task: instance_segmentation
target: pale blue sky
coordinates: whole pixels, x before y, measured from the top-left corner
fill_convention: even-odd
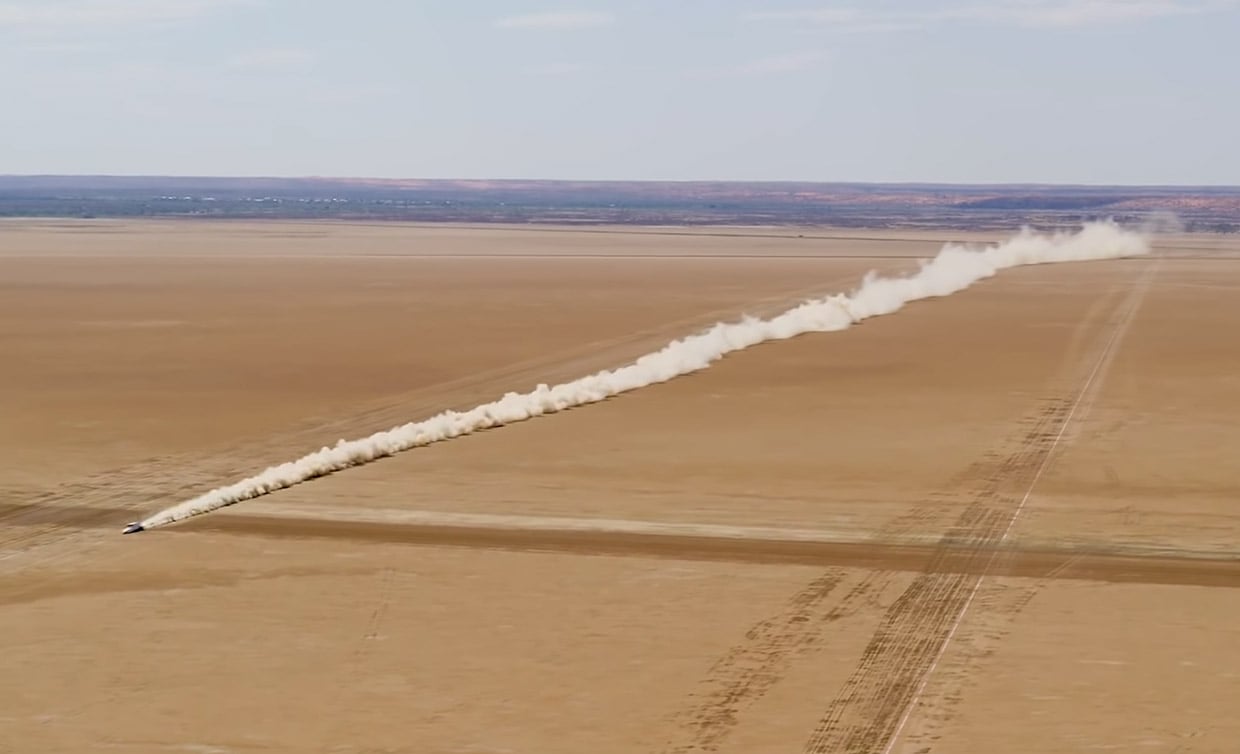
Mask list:
[[[0,0],[0,173],[67,173],[512,178],[1240,184],[1240,3],[1235,0],[876,0],[852,2],[705,0],[542,2],[526,0]]]

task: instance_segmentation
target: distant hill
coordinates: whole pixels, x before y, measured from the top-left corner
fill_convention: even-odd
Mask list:
[[[753,224],[972,229],[1005,229],[1024,224],[1059,226],[1106,216],[1133,223],[1157,213],[1175,213],[1189,231],[1240,232],[1240,187],[1208,187],[886,184],[780,182],[633,182],[513,180],[443,180],[343,178],[100,176],[0,176],[0,217],[139,217],[316,218],[460,222],[699,225]]]

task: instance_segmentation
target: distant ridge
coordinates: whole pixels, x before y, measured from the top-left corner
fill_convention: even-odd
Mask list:
[[[400,220],[404,221],[669,225],[826,225],[864,227],[1009,229],[1024,224],[1060,226],[1108,217],[1132,223],[1159,213],[1174,213],[1189,231],[1240,232],[1240,186],[1116,186],[1094,185],[886,183],[765,181],[612,181],[347,178],[70,175],[0,175],[0,217],[171,217]]]

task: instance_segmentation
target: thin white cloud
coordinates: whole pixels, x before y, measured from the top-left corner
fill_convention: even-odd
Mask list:
[[[126,26],[185,21],[221,9],[246,4],[252,0],[20,0],[0,3],[0,28],[35,30],[82,27],[93,28],[104,26]]]
[[[590,11],[564,11],[518,15],[498,19],[494,25],[503,28],[549,30],[571,30],[606,26],[614,23],[616,19],[613,13]]]
[[[751,12],[743,15],[743,20],[759,22],[783,21],[845,33],[871,33],[899,31],[921,27],[936,18],[936,14],[923,11],[887,11],[869,8],[845,7],[828,7],[811,9],[797,9]]]
[[[889,31],[923,27],[943,23],[978,23],[1030,27],[1053,27],[1068,28],[1115,24],[1222,11],[1240,6],[1236,0],[1005,0],[986,4],[960,4],[910,10],[865,8],[858,6],[840,6],[751,12],[742,17],[750,21],[780,21],[812,24],[838,31],[851,32]]]
[[[751,12],[743,15],[748,20],[777,20],[798,21],[825,24],[849,24],[869,20],[875,16],[875,12],[854,8],[828,8],[793,10],[765,11]]]
[[[1074,27],[1123,23],[1206,12],[1213,9],[1214,3],[1190,2],[1178,2],[1174,0],[1058,0],[1054,2],[1022,2],[964,7],[944,13],[944,19],[958,18],[966,20],[993,21],[1024,26],[1041,26]]]

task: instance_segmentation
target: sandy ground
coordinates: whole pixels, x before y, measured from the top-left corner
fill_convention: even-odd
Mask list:
[[[906,270],[945,237],[784,229],[594,231],[274,223],[64,222],[0,222],[0,452],[0,712],[0,751],[251,752],[905,752],[1234,751],[1233,692],[1240,677],[1235,421],[1240,355],[1227,334],[1240,319],[1240,242],[1220,237],[1168,237],[1152,259],[1015,269],[949,298],[924,302],[850,330],[750,348],[698,374],[595,405],[429,447],[144,535],[117,536],[125,521],[324,444],[622,362],[724,317],[775,311],[803,296],[849,289],[867,269]]]

